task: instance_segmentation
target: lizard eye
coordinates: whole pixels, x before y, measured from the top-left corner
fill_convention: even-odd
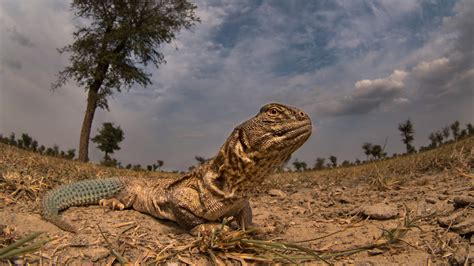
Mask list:
[[[272,108],[270,109],[266,112],[272,116],[274,116],[278,114],[278,110],[274,108]]]

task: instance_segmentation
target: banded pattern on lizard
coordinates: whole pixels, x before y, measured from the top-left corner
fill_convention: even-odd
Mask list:
[[[271,103],[262,107],[257,115],[236,127],[224,143],[215,157],[178,179],[166,178],[137,178],[119,177],[82,181],[59,187],[47,193],[43,201],[43,217],[64,230],[74,232],[74,227],[62,220],[59,215],[60,211],[72,206],[99,204],[116,209],[132,208],[140,212],[147,213],[155,217],[174,221],[186,229],[191,229],[210,223],[219,221],[223,218],[233,216],[242,228],[252,223],[252,213],[248,200],[254,188],[260,185],[266,177],[280,167],[311,135],[312,127],[310,118],[306,113],[297,108],[275,103]]]

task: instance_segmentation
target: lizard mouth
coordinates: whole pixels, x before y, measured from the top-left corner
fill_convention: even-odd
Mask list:
[[[290,124],[286,124],[285,127],[275,131],[273,135],[276,137],[282,137],[286,139],[290,139],[295,138],[301,136],[307,135],[309,136],[311,134],[312,126],[310,121],[301,121],[294,123]]]

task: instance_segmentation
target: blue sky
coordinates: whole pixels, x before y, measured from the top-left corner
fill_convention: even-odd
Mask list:
[[[154,83],[146,88],[135,86],[129,91],[114,95],[110,102],[111,112],[100,110],[94,122],[93,135],[102,122],[110,121],[124,128],[125,136],[122,149],[114,155],[125,163],[150,164],[159,159],[164,160],[166,169],[185,169],[194,162],[194,155],[213,156],[234,126],[255,114],[263,104],[275,101],[300,107],[309,113],[315,125],[313,136],[293,157],[313,164],[317,157],[337,156],[339,161],[364,157],[361,147],[363,142],[382,144],[388,138],[386,151],[390,154],[404,150],[397,128],[398,123],[410,118],[415,125],[415,146],[427,145],[429,133],[457,120],[463,124],[474,121],[474,75],[473,56],[474,2],[466,0],[454,1],[426,1],[404,0],[355,1],[207,1],[197,1],[197,13],[202,21],[193,31],[181,32],[175,41],[162,47],[167,62],[158,69],[149,68]],[[71,42],[75,20],[66,2],[54,0],[35,2],[20,0],[0,2],[0,34],[1,38],[0,63],[0,133],[27,132],[46,145],[58,144],[64,149],[77,147],[86,98],[84,90],[72,82],[54,93],[49,90],[56,73],[67,64],[67,56],[58,54],[55,50]],[[100,160],[101,153],[91,144],[91,155],[94,160]]]

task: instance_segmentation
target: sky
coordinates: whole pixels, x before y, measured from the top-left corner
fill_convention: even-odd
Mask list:
[[[153,83],[145,88],[135,85],[130,90],[114,94],[109,101],[110,111],[98,110],[93,124],[92,137],[103,122],[112,122],[123,129],[126,138],[113,156],[125,164],[129,163],[147,165],[163,159],[165,170],[184,170],[196,163],[194,156],[213,157],[236,125],[255,115],[263,104],[278,102],[302,108],[311,117],[314,127],[312,137],[292,156],[313,165],[317,157],[337,156],[339,162],[366,158],[361,147],[364,142],[383,145],[387,139],[385,151],[389,154],[404,152],[397,124],[409,119],[414,123],[416,147],[429,144],[428,135],[457,120],[463,125],[474,122],[474,0],[406,0],[302,1],[198,0],[196,13],[203,20],[191,31],[182,31],[172,43],[160,47],[167,63],[148,70]],[[60,0],[2,0],[0,4],[0,134],[27,133],[46,146],[58,145],[63,149],[77,148],[86,102],[85,89],[72,82],[53,92],[49,89],[57,74],[68,64],[68,56],[56,50],[72,42],[72,35],[79,20],[73,16],[69,2]],[[92,161],[100,161],[102,154],[91,142],[90,155]]]

